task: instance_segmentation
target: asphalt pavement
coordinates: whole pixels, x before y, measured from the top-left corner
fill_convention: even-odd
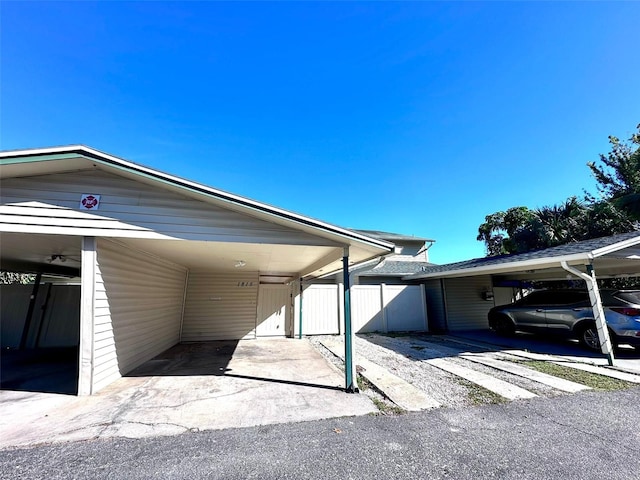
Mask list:
[[[395,416],[366,416],[181,434],[175,436],[134,439],[117,438],[66,443],[0,451],[0,479],[132,478],[310,479],[331,478],[352,479],[383,478],[404,479],[427,478],[474,479],[490,478],[513,479],[636,479],[640,470],[640,436],[636,419],[640,404],[640,388],[612,392],[581,392],[569,396],[520,400],[504,404],[459,408],[444,408]]]

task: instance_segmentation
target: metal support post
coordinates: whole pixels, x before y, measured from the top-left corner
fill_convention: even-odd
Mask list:
[[[356,369],[354,358],[354,334],[351,321],[350,294],[349,263],[349,247],[344,247],[343,266],[344,296],[345,344],[345,390],[350,393],[358,392]]]
[[[615,361],[612,344],[607,326],[601,298],[594,269],[592,265],[587,265],[588,274],[569,266],[565,261],[561,261],[561,265],[563,269],[581,278],[585,281],[588,291],[601,347],[602,353],[606,355],[610,366],[613,366]]]
[[[302,339],[303,314],[303,287],[302,278],[300,278],[299,283],[300,287],[299,292],[300,292],[299,297],[299,330],[298,339]]]

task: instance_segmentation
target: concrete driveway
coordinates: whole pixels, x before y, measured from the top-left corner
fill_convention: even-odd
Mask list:
[[[84,397],[8,390],[0,391],[0,448],[52,442],[112,437],[140,438],[148,436],[180,434],[184,432],[313,420],[336,417],[362,415],[378,411],[366,395],[346,394],[343,390],[343,374],[325,360],[307,340],[287,339],[261,339],[235,342],[217,342],[177,345],[128,374],[94,396]]]
[[[598,365],[608,365],[606,356],[598,352],[593,352],[584,348],[575,340],[523,333],[519,332],[510,337],[501,336],[490,330],[473,330],[469,331],[452,332],[449,336],[458,338],[468,341],[495,347],[501,349],[518,349],[530,352],[558,356],[570,360]],[[617,367],[633,373],[640,374],[640,352],[626,345],[621,345],[614,353]]]

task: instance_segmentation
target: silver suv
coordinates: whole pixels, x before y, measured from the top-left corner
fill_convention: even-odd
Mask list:
[[[493,307],[488,314],[489,326],[498,333],[504,335],[511,335],[517,331],[562,335],[578,339],[582,345],[593,350],[601,350],[587,290],[538,290],[511,304]],[[640,290],[601,290],[600,292],[611,340],[614,345],[628,344],[640,349]]]

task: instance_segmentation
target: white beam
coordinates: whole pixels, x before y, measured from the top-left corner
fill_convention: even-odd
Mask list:
[[[96,237],[83,237],[82,243],[81,260],[81,298],[80,321],[80,339],[79,350],[78,395],[91,395],[93,388],[93,359],[94,341],[93,343],[94,323],[95,279],[97,260],[97,256]]]
[[[561,264],[562,268],[576,276],[583,279],[586,283],[590,298],[599,339],[601,345],[602,353],[607,356],[609,365],[613,367],[615,360],[611,341],[606,323],[605,315],[603,310],[601,298],[597,284],[595,270],[591,269],[591,276],[568,265],[564,260]]]

